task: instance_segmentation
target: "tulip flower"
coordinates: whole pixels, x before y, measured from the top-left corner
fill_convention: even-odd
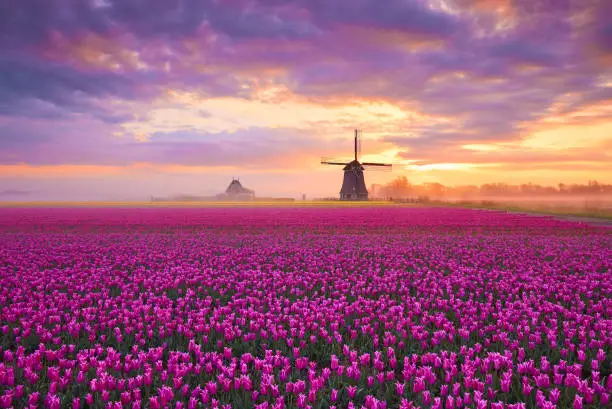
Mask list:
[[[581,396],[577,395],[575,395],[575,398],[573,402],[573,408],[576,409],[582,409],[583,407],[583,399]]]
[[[5,393],[4,395],[0,396],[0,407],[3,408],[8,408],[12,407],[13,396],[14,395]]]
[[[431,402],[431,396],[430,391],[427,390],[422,392],[422,396],[423,402],[427,405],[429,405]]]
[[[306,407],[306,395],[302,393],[301,392],[298,396],[297,403],[298,408],[300,408],[301,409]]]
[[[45,402],[48,409],[59,409],[60,407],[60,399],[57,395],[51,394],[50,394],[45,398]]]
[[[538,409],[608,407],[612,378],[607,374],[606,349],[612,342],[610,325],[605,319],[609,264],[608,233],[604,228],[550,218],[452,208],[399,207],[295,208],[125,208],[114,209],[74,208],[7,208],[0,212],[0,302],[3,308],[0,326],[0,407],[89,407],[99,403],[106,408],[229,409],[237,404],[262,409],[283,409],[288,405],[316,408],[327,395],[331,406],[372,409],[397,407],[523,409],[534,400]]]

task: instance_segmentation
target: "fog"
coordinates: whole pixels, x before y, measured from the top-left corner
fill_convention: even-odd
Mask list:
[[[568,207],[580,209],[603,209],[612,210],[612,195],[584,195],[580,196],[572,195],[550,197],[534,195],[508,196],[475,195],[467,197],[445,197],[441,200],[456,202],[473,201],[522,205],[535,205],[555,207]]]

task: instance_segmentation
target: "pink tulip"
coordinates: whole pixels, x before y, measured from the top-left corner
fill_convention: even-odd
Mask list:
[[[416,377],[413,383],[413,392],[416,394],[421,392],[425,390],[425,379],[422,377]]]
[[[605,406],[606,405],[610,402],[610,396],[608,393],[604,392],[603,392],[600,397],[600,403]]]
[[[13,361],[14,357],[13,353],[9,350],[5,350],[3,353],[3,360],[5,363],[9,363]],[[4,326],[3,328],[3,332],[5,332],[5,327],[8,331],[8,326]]]
[[[338,390],[334,389],[332,389],[330,398],[331,402],[336,402],[338,398]]]
[[[401,382],[397,382],[395,383],[395,387],[396,393],[400,396],[402,396],[404,394],[405,384]]]
[[[298,408],[300,408],[301,409],[306,407],[306,395],[305,395],[302,393],[301,392],[298,396],[297,403]]]
[[[28,397],[28,405],[34,406],[37,405],[38,401],[40,397],[40,393],[38,392],[32,392]]]
[[[422,392],[422,396],[423,402],[427,405],[429,405],[431,402],[431,396],[430,391],[427,390]]]
[[[550,401],[555,404],[558,402],[560,395],[560,390],[556,388],[550,390],[549,397]]]
[[[424,407],[455,408],[527,409],[525,404],[514,402],[513,385],[520,385],[525,402],[535,399],[538,409],[553,409],[566,401],[559,390],[569,390],[575,408],[607,407],[612,381],[605,371],[606,349],[612,341],[606,315],[607,230],[583,224],[515,214],[454,208],[396,207],[385,208],[242,208],[3,209],[0,213],[0,245],[5,266],[0,293],[3,302],[0,349],[0,407],[37,406],[41,395],[29,394],[33,390],[44,390],[41,407],[95,405],[99,401],[108,409],[148,407],[170,409],[205,407],[224,409],[239,401],[253,408],[284,409],[286,402],[317,408],[319,398],[329,393],[330,403],[368,409],[415,408],[415,403],[403,398],[408,392]],[[394,384],[397,397],[388,402],[379,399],[386,383]],[[350,402],[340,402],[344,387]],[[371,339],[370,349],[360,340]]]
[[[530,395],[533,388],[532,387],[529,383],[524,381],[522,384],[522,389],[523,395],[528,396]]]
[[[414,409],[414,405],[412,401],[408,401],[406,398],[402,398],[400,405],[400,409]]]
[[[154,396],[149,398],[149,404],[151,408],[152,409],[160,409],[162,406],[158,397],[156,396]]]
[[[4,395],[0,396],[0,407],[3,408],[9,408],[12,406],[13,396],[12,394],[5,393]]]
[[[60,407],[60,398],[54,394],[50,394],[45,398],[45,402],[48,409],[59,409]]]

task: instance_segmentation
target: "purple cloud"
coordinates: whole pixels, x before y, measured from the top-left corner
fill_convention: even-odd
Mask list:
[[[332,28],[338,24],[345,24],[390,30],[397,30],[410,33],[446,37],[452,35],[459,29],[460,23],[457,19],[445,13],[429,9],[423,1],[413,1],[409,2],[398,0],[388,0],[382,8],[379,3],[372,1],[363,1],[341,0],[332,2],[323,0],[303,0],[300,5],[311,10],[315,20],[322,26]]]
[[[162,165],[178,164],[188,166],[239,166],[245,168],[259,168],[289,161],[307,155],[319,157],[323,149],[320,142],[312,137],[309,132],[296,129],[276,129],[250,128],[234,132],[209,133],[193,130],[153,133],[147,142],[138,142],[129,137],[112,136],[113,131],[118,130],[115,126],[91,119],[81,119],[80,122],[66,121],[51,130],[43,130],[48,120],[31,121],[27,126],[16,121],[0,127],[0,163],[5,164],[29,163],[35,165],[60,165],[64,164],[126,166],[135,163],[144,162]],[[326,151],[337,151],[346,147],[347,139],[329,141],[325,146]],[[91,129],[87,134],[82,133],[82,129]]]
[[[391,135],[385,140],[424,159],[433,160],[438,152],[427,146],[455,148],[466,143],[521,140],[524,124],[547,116],[550,106],[566,94],[575,96],[560,112],[569,113],[612,98],[610,87],[602,87],[598,79],[609,70],[612,47],[609,2],[597,0],[511,0],[504,15],[473,0],[457,0],[457,13],[431,8],[425,0],[389,0],[382,6],[379,0],[260,0],[256,1],[134,0],[78,1],[64,0],[5,1],[0,4],[0,117],[48,122],[56,119],[62,132],[24,123],[5,124],[0,135],[3,162],[54,163],[130,163],[140,161],[193,164],[227,162],[232,155],[236,163],[280,157],[312,148],[295,129],[276,131],[250,130],[245,134],[220,135],[196,134],[154,134],[146,144],[115,140],[110,136],[121,123],[131,120],[134,112],[105,105],[105,100],[140,101],[154,100],[169,89],[190,91],[206,97],[227,96],[254,99],[259,83],[285,86],[297,98],[308,98],[323,103],[353,99],[385,100],[407,109],[418,109],[421,113],[452,118],[452,126],[413,126],[417,139]],[[69,122],[99,126],[95,132],[65,125]],[[57,150],[51,156],[42,152],[51,145]],[[81,142],[85,132],[88,145]],[[250,132],[260,136],[251,140]]]

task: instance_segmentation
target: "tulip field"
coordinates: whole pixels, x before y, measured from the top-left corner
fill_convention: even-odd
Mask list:
[[[433,409],[575,409],[612,407],[612,229],[543,217],[454,208],[281,206],[275,207],[161,208],[0,208],[0,408],[81,408],[356,409],[414,408]]]

